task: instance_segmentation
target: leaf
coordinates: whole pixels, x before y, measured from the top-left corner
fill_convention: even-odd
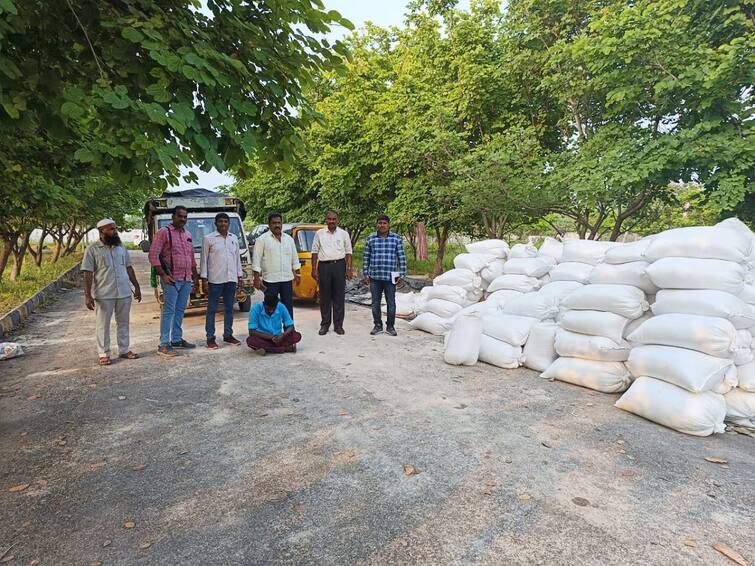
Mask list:
[[[416,468],[411,464],[404,464],[403,467],[404,473],[408,476],[417,475],[421,473],[421,471]]]
[[[18,15],[17,8],[12,0],[0,0],[0,10],[7,12],[13,15]]]
[[[145,464],[141,464],[136,466],[132,467],[133,471],[143,471],[148,466]]]
[[[44,487],[48,485],[49,481],[44,479],[40,479],[36,481],[37,484]]]
[[[61,113],[66,116],[75,119],[79,118],[84,115],[85,111],[82,107],[75,103],[70,101],[62,103],[61,109]]]
[[[15,560],[15,555],[8,555],[1,559],[0,558],[0,563],[6,563]]]
[[[531,496],[528,494],[521,494],[523,495],[519,495],[518,499],[522,501],[526,501],[531,499]]]
[[[687,546],[690,547],[695,548],[698,546],[696,541],[690,539],[686,539],[682,542]]]
[[[571,502],[575,504],[576,505],[582,507],[586,507],[590,505],[590,501],[584,498],[580,497],[574,497]]]
[[[732,561],[741,566],[748,566],[748,563],[744,557],[736,551],[721,543],[716,543],[712,545],[715,550],[722,554]]]
[[[100,561],[93,561],[88,564],[88,566],[102,566],[102,562]]]
[[[134,522],[130,521],[125,521],[123,525],[124,528],[129,529],[134,528],[135,524]]]
[[[94,161],[96,155],[92,151],[85,147],[83,147],[76,150],[74,154],[75,159],[82,162],[87,163]]]
[[[7,113],[10,117],[16,119],[20,117],[18,110],[11,102],[7,100],[3,100],[1,104]]]
[[[111,540],[107,540],[103,543],[102,547],[105,548],[109,547],[112,543],[112,541]]]
[[[153,543],[149,542],[143,542],[139,547],[140,549],[145,550],[151,547]]]
[[[26,483],[24,484],[20,484],[12,487],[7,490],[10,492],[20,492],[25,490],[30,487],[30,483]]]
[[[90,470],[94,471],[95,470],[103,468],[107,465],[107,462],[103,461],[102,461],[90,465]]]
[[[725,460],[720,458],[707,456],[703,458],[709,462],[717,464],[725,464],[729,463]]]
[[[127,27],[122,30],[121,35],[126,39],[127,39],[133,43],[137,43],[141,42],[144,38],[144,36],[141,32],[136,29],[132,27]]]

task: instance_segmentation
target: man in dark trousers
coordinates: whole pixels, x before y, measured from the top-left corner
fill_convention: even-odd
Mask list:
[[[332,322],[337,335],[345,334],[343,327],[345,308],[345,288],[346,280],[353,278],[352,263],[352,247],[349,234],[338,226],[338,214],[330,209],[326,214],[326,227],[317,231],[314,238],[312,248],[312,275],[319,285],[319,296],[321,316],[320,335],[326,335]]]
[[[377,220],[376,232],[369,236],[366,243],[363,260],[363,269],[365,280],[370,286],[372,301],[372,310],[374,326],[370,334],[375,335],[383,331],[381,311],[381,298],[385,295],[387,307],[387,317],[386,332],[392,336],[396,336],[395,323],[396,306],[395,301],[395,293],[397,284],[406,276],[407,264],[402,238],[390,230],[390,220],[388,216],[382,215]]]

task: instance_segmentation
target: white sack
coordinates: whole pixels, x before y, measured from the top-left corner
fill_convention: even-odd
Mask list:
[[[423,307],[423,312],[427,312],[432,313],[442,318],[451,318],[464,308],[457,303],[456,303],[442,299],[433,299],[426,302]]]
[[[739,388],[746,391],[755,392],[755,361],[742,365],[737,368],[738,372],[737,378]]]
[[[503,313],[535,318],[540,320],[553,319],[558,313],[558,299],[550,295],[543,295],[538,292],[526,294],[513,298],[505,304],[503,309]]]
[[[740,299],[747,303],[751,305],[755,304],[755,285],[750,284],[746,283],[743,287],[742,291],[738,295]]]
[[[433,281],[433,286],[443,285],[463,287],[467,292],[481,287],[481,278],[471,271],[467,269],[452,269],[436,277]]]
[[[456,303],[463,306],[467,304],[467,292],[463,287],[446,285],[435,285],[425,287],[420,291],[420,295],[427,301],[435,299],[440,299]]]
[[[651,344],[673,346],[690,349],[721,358],[732,358],[736,346],[737,332],[732,323],[725,318],[683,314],[666,314],[652,317],[626,338],[634,345],[647,345]],[[656,377],[652,374],[644,374]],[[749,342],[747,347],[749,351]]]
[[[726,403],[726,420],[740,426],[755,428],[755,393],[742,390],[739,388],[735,388],[725,395],[724,399]]]
[[[561,281],[570,281],[585,284],[589,283],[590,276],[594,267],[592,264],[576,262],[566,262],[560,263],[549,272],[550,277],[552,282]]]
[[[483,334],[480,340],[479,357],[479,361],[483,362],[506,369],[514,369],[522,365],[523,357],[521,346],[515,346]]]
[[[713,259],[705,259],[674,257],[667,257],[655,261],[645,271],[652,281],[659,289],[693,289],[725,291],[737,295],[742,291],[745,279],[745,268],[736,262]]]
[[[596,311],[590,310],[570,310],[562,314],[560,321],[560,326],[564,329],[569,331],[592,336],[603,336],[611,340],[616,343],[622,342],[625,334],[625,329],[628,325],[629,319],[611,312]]]
[[[723,396],[712,392],[692,393],[669,383],[648,377],[639,377],[629,389],[614,405],[619,408],[680,432],[697,436],[707,436],[711,434],[724,432],[725,427],[723,423],[726,413],[726,403]]]
[[[411,317],[415,312],[416,302],[419,297],[419,293],[396,293],[395,299],[396,307],[396,316],[401,317]],[[387,310],[384,309],[384,314],[387,314]]]
[[[614,242],[609,242],[589,240],[569,240],[564,243],[563,252],[561,262],[573,262],[586,263],[595,265],[602,261],[608,249],[621,245]]]
[[[505,261],[501,259],[497,259],[485,267],[480,274],[483,280],[487,282],[488,284],[495,280],[498,277],[504,274]]]
[[[454,259],[454,267],[458,269],[467,269],[475,273],[479,273],[488,265],[496,260],[496,256],[488,254],[479,254],[464,253],[457,255]]]
[[[552,281],[542,286],[539,291],[542,294],[552,295],[560,300],[561,299],[583,285],[582,283],[575,281]]]
[[[560,262],[563,254],[563,243],[551,237],[546,237],[538,252],[538,256],[547,256],[552,258],[559,262]]]
[[[477,254],[484,254],[493,255],[499,258],[506,258],[509,249],[508,245],[505,241],[496,239],[491,239],[482,241],[466,244],[465,248],[468,253]]]
[[[617,343],[610,339],[602,336],[593,336],[571,332],[562,328],[557,331],[555,341],[555,349],[559,356],[607,362],[622,362],[628,359],[631,348],[629,344],[623,341]]]
[[[511,290],[501,290],[499,291],[493,292],[486,297],[485,303],[498,306],[502,310],[506,303],[515,298],[522,296],[522,292]]]
[[[413,320],[410,323],[411,328],[424,331],[434,335],[443,335],[451,328],[451,321],[440,317],[432,313],[427,312],[419,315]]]
[[[549,379],[553,379],[608,393],[624,392],[631,382],[631,377],[624,364],[620,362],[604,362],[575,358],[560,357],[540,376]]]
[[[745,365],[755,360],[755,352],[750,348],[735,348],[733,355],[732,360],[735,365],[740,366]]]
[[[508,257],[509,259],[520,258],[532,258],[538,256],[538,251],[536,247],[530,244],[524,244],[520,243],[514,245],[510,250]]]
[[[755,325],[755,307],[748,305],[732,294],[723,291],[713,290],[662,290],[657,293],[655,301],[651,307],[654,315],[677,313],[694,314],[723,317],[730,320],[736,329],[746,329]]]
[[[638,328],[646,321],[653,317],[653,313],[651,311],[647,311],[640,317],[634,320],[630,320],[624,330],[624,339],[628,336]]]
[[[504,266],[504,273],[522,275],[537,278],[544,276],[551,270],[554,264],[552,258],[544,257],[518,258],[509,259]]]
[[[736,372],[729,371],[733,366],[733,362],[729,359],[719,358],[692,350],[672,346],[646,345],[633,348],[630,354],[627,366],[634,377],[647,376],[662,380],[696,393],[714,390],[724,385],[733,386],[737,384]]]
[[[652,240],[650,237],[644,239],[614,247],[607,250],[604,258],[604,262],[610,264],[620,264],[629,263],[637,261],[647,261],[644,252],[650,244]]]
[[[487,315],[482,318],[482,330],[483,334],[501,341],[506,342],[515,346],[522,346],[527,340],[533,325],[537,323],[538,319],[522,316],[502,314],[496,314],[494,315]]]
[[[445,338],[444,345],[444,360],[447,364],[454,365],[473,365],[477,363],[480,349],[480,344],[482,328],[482,323],[480,317],[474,313],[468,313],[457,318]]]
[[[608,264],[599,264],[595,266],[590,275],[589,282],[593,284],[619,284],[635,286],[639,288],[647,294],[654,295],[658,290],[646,273],[646,269],[649,265],[649,262],[640,261],[614,265]]]
[[[514,290],[523,293],[528,293],[540,289],[541,281],[535,277],[530,277],[525,275],[511,274],[506,274],[497,278],[491,282],[488,288],[489,294],[501,290]]]
[[[630,319],[639,318],[649,307],[642,290],[632,286],[622,285],[590,284],[577,289],[561,300],[560,304],[563,309],[586,310],[593,310],[611,312]]]
[[[524,360],[524,365],[530,369],[541,372],[546,370],[558,357],[555,348],[555,334],[559,327],[557,323],[550,321],[542,321],[533,325],[530,331],[529,336],[523,350]]]
[[[744,262],[751,253],[753,245],[751,233],[745,233],[726,224],[719,224],[715,226],[686,227],[668,230],[656,235],[644,254],[651,261],[669,257],[678,257],[725,260],[737,262]]]
[[[11,342],[0,342],[0,360],[7,360],[24,355],[24,352],[20,344],[15,343]]]

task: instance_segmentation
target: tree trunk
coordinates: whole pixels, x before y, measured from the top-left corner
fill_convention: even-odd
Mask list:
[[[20,243],[17,242],[12,251],[14,258],[14,267],[11,273],[11,281],[16,281],[20,277],[26,253],[28,249],[30,233],[28,232],[22,235]]]
[[[407,234],[406,239],[410,246],[412,250],[413,259],[418,260],[417,251],[417,243],[416,228],[411,226],[407,230]]]
[[[416,226],[416,230],[417,248],[415,256],[417,260],[423,261],[427,261],[428,257],[428,248],[426,227],[424,222],[418,222]]]
[[[36,247],[30,244],[28,252],[29,251],[34,259],[35,264],[37,267],[41,267],[45,240],[49,232],[48,232],[47,228],[43,228],[41,236],[38,242]]]
[[[57,262],[60,258],[64,247],[64,238],[65,234],[64,230],[62,226],[58,226],[54,232],[53,231],[53,235],[55,242],[55,248],[52,260],[53,263]]]
[[[13,240],[11,234],[3,234],[2,237],[3,246],[0,252],[0,281],[2,281],[3,276],[13,249]]]
[[[435,266],[433,275],[434,277],[439,275],[444,272],[443,264],[449,233],[449,226],[445,224],[440,228],[435,229],[437,241],[437,250],[435,260]]]

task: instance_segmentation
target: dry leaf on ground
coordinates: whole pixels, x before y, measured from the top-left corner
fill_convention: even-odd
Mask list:
[[[523,494],[519,496],[518,499],[524,501],[532,499],[530,498],[532,497],[528,494]]]
[[[8,555],[1,559],[0,558],[0,563],[5,563],[10,562],[15,560],[15,555]]]
[[[627,477],[631,477],[637,475],[636,471],[631,469],[625,469],[620,472],[621,477],[622,476]]]
[[[404,473],[409,476],[414,475],[421,473],[421,471],[411,464],[405,464],[403,465]]]
[[[698,546],[696,541],[689,539],[687,539],[683,541],[686,546],[690,547],[695,548]]]
[[[136,466],[132,467],[133,471],[143,471],[148,466],[145,464],[141,464]]]
[[[36,480],[36,483],[41,486],[43,486],[43,487],[48,485],[48,480],[42,479],[38,479],[40,480]]]
[[[93,470],[101,469],[107,465],[107,462],[101,461],[103,462],[98,462],[90,465],[90,469]]]
[[[88,566],[102,566],[102,563],[99,561],[93,561],[88,564]]]
[[[123,526],[124,528],[129,529],[133,528],[135,525],[135,523],[131,521],[128,521],[123,524]]]
[[[734,562],[740,566],[748,566],[748,563],[745,559],[741,554],[725,545],[720,543],[717,543],[712,545],[714,549],[725,556],[729,559]]]
[[[590,501],[584,498],[580,497],[575,497],[571,500],[575,505],[583,507],[586,507],[590,505]]]
[[[140,549],[145,550],[151,547],[153,543],[149,542],[143,542],[139,547]]]
[[[719,464],[728,464],[727,460],[715,457],[706,456],[704,459],[709,462]]]
[[[112,543],[112,541],[110,540],[106,540],[102,545],[103,548],[105,548],[109,547]]]
[[[10,492],[20,492],[25,490],[31,485],[27,483],[23,484],[20,484],[12,487],[7,490]]]

